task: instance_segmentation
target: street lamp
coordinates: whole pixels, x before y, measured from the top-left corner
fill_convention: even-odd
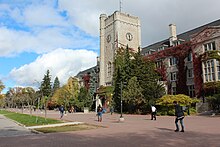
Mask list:
[[[123,85],[122,84],[123,84],[121,80],[121,113],[119,120],[119,122],[123,122],[124,120],[123,116],[122,115],[122,106],[123,108],[122,99],[122,91]]]
[[[39,87],[40,91],[42,97],[43,95],[41,89],[40,83],[40,81],[39,83],[36,79],[35,81],[36,83],[40,85],[38,85],[40,88]],[[37,96],[38,100],[37,99],[38,103],[37,106],[38,108],[38,112],[39,110],[39,105],[40,101],[39,96]],[[36,118],[36,124],[38,121],[38,114]]]

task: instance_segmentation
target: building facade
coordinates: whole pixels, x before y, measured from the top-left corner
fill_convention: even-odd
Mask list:
[[[113,63],[114,65],[114,59],[117,49],[122,47],[124,48],[128,47],[134,49],[134,53],[138,48],[141,44],[141,30],[140,21],[138,17],[131,16],[131,15],[117,11],[112,14],[112,15],[108,16],[105,14],[101,14],[100,17],[100,63],[99,82],[99,86],[104,85],[102,86],[107,86],[112,85],[113,72],[114,68]]]
[[[167,93],[172,94],[184,93],[192,97],[203,97],[206,90],[206,84],[212,82],[220,82],[220,67],[219,63],[220,55],[220,20],[218,20],[213,22],[178,35],[176,33],[176,26],[173,24],[169,25],[170,31],[170,37],[165,40],[157,42],[142,49],[142,54],[152,59],[156,64],[156,65],[164,79],[160,80],[165,84],[167,89]]]

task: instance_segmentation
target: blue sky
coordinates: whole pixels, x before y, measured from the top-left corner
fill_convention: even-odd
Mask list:
[[[65,83],[70,76],[74,76],[80,71],[91,67],[96,64],[96,58],[99,54],[99,16],[103,13],[110,15],[115,11],[119,9],[119,0],[103,1],[105,0],[0,0],[0,78],[6,86],[5,92],[9,87],[20,86],[30,86],[37,85],[36,81],[40,82],[47,69],[51,70],[52,80],[56,75],[60,79],[61,83]],[[168,25],[174,22],[177,26],[177,32],[180,33],[213,21],[219,19],[220,9],[219,10],[220,0],[214,0],[211,1],[203,0],[139,0],[137,4],[136,0],[122,0],[122,12],[128,13],[139,17],[141,21],[142,47],[169,37]]]

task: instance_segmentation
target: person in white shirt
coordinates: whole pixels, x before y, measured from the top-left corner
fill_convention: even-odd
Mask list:
[[[151,106],[151,120],[154,120],[152,119],[156,120],[156,107],[155,106]]]

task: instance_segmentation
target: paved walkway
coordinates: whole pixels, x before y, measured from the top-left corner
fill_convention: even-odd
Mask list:
[[[22,147],[26,146],[31,147],[63,147],[67,146],[80,147],[94,147],[130,147],[130,146],[134,147],[145,146],[149,147],[156,146],[161,146],[165,147],[169,146],[198,147],[220,147],[220,129],[219,125],[220,121],[220,117],[191,116],[187,116],[184,120],[186,131],[185,133],[179,132],[177,133],[173,131],[175,128],[174,121],[174,117],[167,116],[163,116],[157,117],[157,121],[151,121],[149,115],[124,115],[125,121],[126,122],[120,123],[118,121],[120,115],[116,114],[111,115],[109,114],[103,114],[103,122],[97,122],[97,118],[95,113],[84,114],[80,113],[75,113],[71,114],[67,114],[63,119],[69,121],[76,121],[105,126],[105,128],[101,128],[90,130],[79,131],[62,133],[40,134],[33,135],[22,137],[24,136],[8,137],[0,138],[0,146],[3,147],[12,147],[10,146]],[[59,119],[59,112],[49,111],[47,117]],[[34,115],[39,115],[44,116],[44,113],[37,113]]]
[[[0,137],[5,137],[20,136],[29,135],[33,134],[30,130],[24,127],[19,125],[13,121],[9,119],[8,120],[5,116],[1,115],[0,116]]]

